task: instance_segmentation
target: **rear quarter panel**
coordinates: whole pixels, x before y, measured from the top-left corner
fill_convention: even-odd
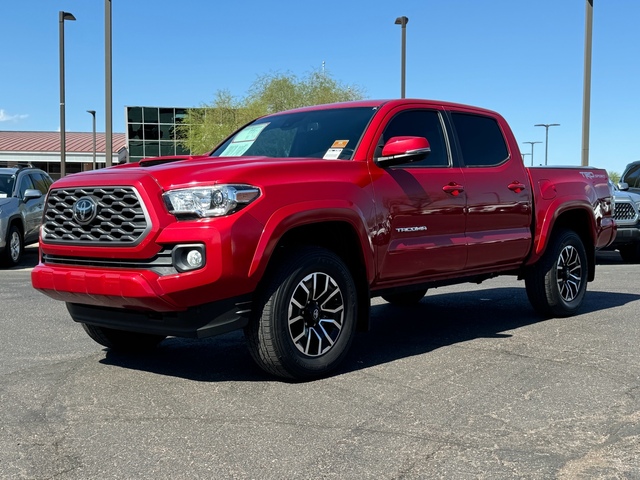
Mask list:
[[[615,236],[615,224],[613,220],[611,209],[612,194],[608,182],[608,176],[605,170],[592,167],[532,167],[528,169],[534,194],[534,222],[533,227],[534,241],[532,253],[527,264],[535,263],[544,252],[549,242],[549,238],[559,218],[568,212],[577,210],[585,213],[584,217],[589,219],[588,231],[595,249],[609,245]]]

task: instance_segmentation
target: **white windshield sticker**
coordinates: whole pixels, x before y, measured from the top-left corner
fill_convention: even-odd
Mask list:
[[[325,154],[324,153],[323,159],[338,159],[343,149],[341,148],[329,148]]]
[[[9,196],[5,193],[0,193],[0,198],[6,198]]]
[[[335,140],[332,145],[323,156],[323,159],[338,159],[344,148],[348,144],[349,140]]]
[[[231,142],[219,156],[241,156],[248,150],[258,137],[263,130],[270,124],[268,123],[263,123],[249,126],[238,132]]]

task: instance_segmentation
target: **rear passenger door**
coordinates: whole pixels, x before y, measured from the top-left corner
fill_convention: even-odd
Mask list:
[[[468,252],[465,270],[481,269],[495,266],[518,265],[530,251],[532,239],[530,227],[532,215],[532,196],[528,174],[519,154],[513,155],[505,139],[502,127],[497,118],[460,111],[451,111],[450,115],[457,142],[457,152],[461,160],[467,204],[466,237],[468,245]]]

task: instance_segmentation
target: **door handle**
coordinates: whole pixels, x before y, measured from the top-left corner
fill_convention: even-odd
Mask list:
[[[462,192],[464,191],[464,187],[461,185],[452,182],[442,187],[442,189],[445,193],[449,193],[453,196],[457,196]]]
[[[508,186],[508,188],[516,193],[519,193],[525,189],[525,185],[519,182],[515,181]]]

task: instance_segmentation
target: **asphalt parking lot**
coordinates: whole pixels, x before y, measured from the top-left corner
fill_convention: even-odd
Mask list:
[[[370,333],[357,335],[350,357],[333,377],[309,383],[285,383],[267,376],[253,365],[239,332],[203,341],[167,339],[156,353],[141,357],[112,354],[93,342],[68,316],[65,307],[30,288],[30,270],[37,260],[37,250],[32,246],[21,267],[0,271],[0,325],[4,334],[0,339],[0,478],[41,479],[133,478],[298,479],[508,479],[515,478],[548,479],[640,479],[640,366],[639,353],[640,265],[624,265],[615,253],[600,254],[595,281],[590,284],[582,313],[569,319],[540,320],[529,306],[522,283],[510,277],[432,290],[416,308],[395,308],[375,299]]]

